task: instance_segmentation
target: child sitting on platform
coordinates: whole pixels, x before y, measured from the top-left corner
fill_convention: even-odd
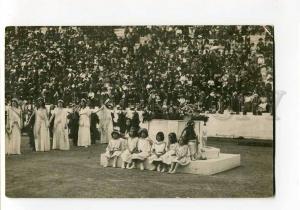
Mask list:
[[[135,127],[131,127],[129,131],[129,136],[125,141],[125,151],[121,154],[121,158],[123,162],[122,161],[122,166],[123,170],[125,168],[129,169],[131,167],[129,167],[132,162],[132,154],[136,153],[137,152],[137,148],[138,140],[137,130]]]
[[[181,138],[179,140],[179,145],[175,150],[176,158],[173,159],[171,165],[169,172],[170,173],[176,173],[177,169],[178,169],[179,165],[184,166],[189,164],[191,160],[190,158],[189,149],[189,148],[186,141]]]
[[[164,141],[164,136],[163,132],[158,132],[156,136],[156,141],[152,146],[151,151],[151,155],[149,158],[149,163],[153,164],[155,166],[150,170],[156,170],[159,172],[163,172],[165,171],[165,167],[162,167],[162,160],[161,156],[165,154],[166,152],[166,144]]]
[[[107,167],[110,160],[112,159],[113,161],[113,167],[117,167],[117,161],[119,156],[121,155],[122,151],[122,144],[123,140],[121,137],[120,130],[117,126],[112,132],[111,134],[112,138],[109,142],[108,146],[107,146],[105,155],[106,159],[106,163],[105,163],[104,167]]]
[[[132,164],[129,169],[135,168],[136,164],[139,163],[140,163],[140,170],[144,170],[144,163],[145,159],[149,157],[150,153],[151,146],[150,144],[150,140],[148,137],[148,133],[147,129],[143,128],[139,131],[139,138],[137,146],[137,153],[132,154]]]
[[[163,156],[162,154],[161,158],[163,162],[164,166],[165,169],[171,165],[172,161],[175,160],[176,156],[176,151],[175,153],[177,146],[178,148],[177,138],[175,133],[169,133],[168,138],[169,142],[168,144],[167,151]],[[171,167],[170,167],[169,172],[171,172]]]

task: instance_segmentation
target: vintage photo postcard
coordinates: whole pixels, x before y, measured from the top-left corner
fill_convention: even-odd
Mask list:
[[[274,103],[274,27],[270,25],[207,25],[81,26],[23,26],[14,25],[5,27],[5,102],[5,128],[0,132],[5,132],[5,195],[10,198],[254,198],[273,197],[275,192],[274,177],[275,116]]]

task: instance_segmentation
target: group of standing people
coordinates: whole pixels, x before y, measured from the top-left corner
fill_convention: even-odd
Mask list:
[[[96,115],[96,123],[99,123],[99,128],[101,135],[101,143],[108,143],[108,137],[107,133],[111,132],[113,126],[109,106],[110,108],[109,100],[106,100],[103,106],[96,111],[92,111],[87,105],[86,99],[82,99],[79,107],[73,106],[71,112],[63,107],[64,101],[60,99],[54,109],[49,112],[47,111],[43,98],[38,98],[36,105],[28,119],[23,124],[22,110],[19,106],[18,100],[13,97],[11,105],[6,107],[6,154],[21,154],[21,140],[22,128],[25,127],[30,140],[30,145],[34,151],[50,151],[51,147],[51,137],[52,139],[52,149],[65,150],[70,150],[70,143],[69,138],[72,138],[74,146],[80,146],[87,147],[94,143],[95,143],[94,132],[93,126],[91,126],[91,121],[93,121],[93,116]]]

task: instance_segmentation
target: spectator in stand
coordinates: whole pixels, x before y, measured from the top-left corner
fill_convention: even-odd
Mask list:
[[[91,99],[99,106],[109,97],[112,101],[113,106],[119,104],[124,110],[131,104],[146,107],[157,117],[161,118],[166,116],[166,111],[170,106],[178,112],[187,104],[195,105],[203,112],[207,111],[214,112],[228,109],[240,111],[236,102],[232,103],[230,99],[234,91],[238,95],[255,90],[259,97],[267,97],[270,101],[273,90],[273,28],[268,26],[132,26],[128,27],[7,27],[6,32],[6,40],[5,83],[6,91],[13,97],[20,94],[22,101],[42,97],[47,99],[46,104],[54,104],[59,98],[63,98],[66,103],[78,103],[81,97]],[[245,96],[243,101],[239,100],[239,104],[245,104]],[[118,30],[123,32],[118,34]]]

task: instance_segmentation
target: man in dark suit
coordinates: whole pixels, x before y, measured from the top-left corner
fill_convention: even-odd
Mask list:
[[[69,121],[68,126],[70,130],[70,134],[69,136],[73,141],[73,145],[76,146],[77,146],[78,138],[79,122],[79,117],[78,109],[75,105],[71,105],[72,107],[72,111],[68,116]]]
[[[30,116],[28,120],[27,120],[25,124],[27,135],[28,133],[29,139],[29,145],[34,152],[35,150],[35,146],[34,131],[35,117],[35,113],[33,109],[32,111],[27,114]]]
[[[90,134],[91,136],[91,144],[96,144],[96,140],[99,135],[98,133],[97,124],[99,123],[99,119],[97,114],[93,112],[91,114]],[[89,107],[92,109],[95,107],[92,105]]]

